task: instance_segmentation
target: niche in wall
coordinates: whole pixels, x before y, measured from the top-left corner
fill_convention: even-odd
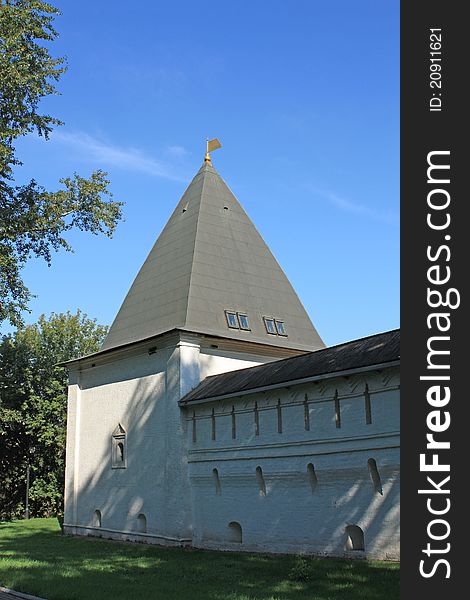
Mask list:
[[[146,533],[147,531],[147,521],[146,516],[142,513],[138,515],[137,520],[137,531],[141,533]]]
[[[102,521],[101,511],[99,510],[95,510],[93,514],[93,516],[92,523],[94,527],[101,527]]]
[[[364,551],[365,547],[364,542],[364,531],[358,526],[353,524],[348,526],[344,529],[347,535],[346,550],[359,551]]]
[[[242,543],[242,529],[240,523],[236,522],[237,521],[233,521],[228,524],[229,536],[228,541],[236,543]]]

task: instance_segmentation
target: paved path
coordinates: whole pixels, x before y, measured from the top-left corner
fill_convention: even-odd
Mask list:
[[[8,589],[0,586],[0,600],[45,600],[38,597],[25,594]]]

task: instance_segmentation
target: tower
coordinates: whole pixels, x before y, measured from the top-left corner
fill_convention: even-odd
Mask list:
[[[188,543],[191,539],[191,492],[188,479],[186,423],[177,402],[206,376],[251,366],[323,348],[323,343],[286,276],[238,201],[215,169],[207,152],[204,162],[180,200],[137,275],[112,325],[101,350],[95,354],[67,362],[70,378],[68,417],[65,528],[71,533],[106,534],[111,537],[154,540],[160,543]]]

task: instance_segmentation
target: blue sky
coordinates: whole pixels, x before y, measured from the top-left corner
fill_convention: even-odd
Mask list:
[[[108,171],[114,198],[125,202],[124,220],[111,240],[77,232],[69,236],[76,253],[56,253],[51,267],[33,259],[23,273],[26,284],[36,295],[26,322],[34,322],[40,314],[80,309],[104,324],[110,324],[144,259],[190,181],[202,163],[206,137],[219,137],[224,147],[213,154],[213,164],[240,201],[287,274],[324,341],[330,345],[399,326],[399,1],[269,0],[209,3],[176,0],[172,3],[146,1],[56,2],[62,13],[55,23],[61,37],[53,46],[55,55],[67,55],[69,69],[59,84],[61,96],[46,99],[43,108],[66,122],[45,142],[29,136],[17,146],[25,165],[16,173],[19,184],[32,177],[50,189],[58,188],[58,179],[76,172],[87,177],[97,167]]]

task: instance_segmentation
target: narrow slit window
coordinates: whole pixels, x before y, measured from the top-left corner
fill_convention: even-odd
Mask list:
[[[213,476],[214,483],[216,495],[220,496],[221,494],[221,486],[219,474],[217,468],[214,468],[212,472]]]
[[[259,436],[260,432],[259,415],[259,411],[258,406],[256,401],[255,400],[254,413],[255,436]]]
[[[119,442],[117,445],[118,453],[116,454],[118,454],[117,458],[118,462],[123,463],[124,461],[124,446],[123,442]]]
[[[375,459],[369,458],[367,462],[369,470],[370,477],[373,485],[374,491],[376,493],[383,495],[383,491],[382,484],[380,476]]]
[[[245,330],[250,330],[249,320],[247,315],[242,313],[238,313],[237,312],[240,329]]]
[[[310,414],[309,409],[308,398],[307,394],[305,394],[304,405],[304,427],[306,431],[310,431]]]
[[[225,311],[226,318],[227,322],[229,328],[238,329],[240,328],[240,326],[236,312],[229,311]]]
[[[277,333],[274,320],[273,318],[263,317],[267,333],[274,335],[278,334]]]
[[[236,437],[236,418],[235,409],[233,405],[232,408],[231,413],[232,433],[232,439],[235,439]]]
[[[370,394],[368,386],[366,383],[364,395],[365,403],[365,410],[366,424],[371,424],[372,422],[371,403]]]
[[[216,440],[216,424],[215,411],[213,407],[211,415],[211,422],[212,436],[212,440]]]
[[[260,496],[266,496],[266,486],[261,466],[257,466],[256,469],[256,478],[258,483]]]
[[[318,484],[318,481],[314,466],[311,462],[307,466],[307,470],[308,478],[312,493],[313,494]]]
[[[278,399],[277,407],[278,427],[278,433],[282,433],[282,408],[280,399]]]
[[[277,333],[280,336],[287,336],[287,333],[285,327],[284,321],[275,319],[275,322]]]
[[[341,420],[340,401],[338,396],[338,392],[339,391],[335,390],[334,400],[335,412],[335,420],[336,428],[340,428],[341,426]]]
[[[193,411],[192,420],[192,439],[193,443],[196,443],[197,439],[197,431],[196,418],[195,411]]]

